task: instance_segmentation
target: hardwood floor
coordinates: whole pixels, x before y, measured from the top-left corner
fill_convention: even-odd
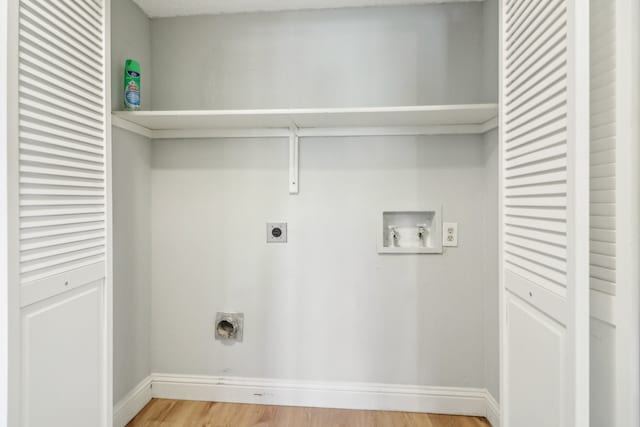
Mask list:
[[[259,427],[354,427],[491,427],[483,417],[469,417],[382,411],[366,411],[274,406],[205,402],[153,399],[126,427]]]

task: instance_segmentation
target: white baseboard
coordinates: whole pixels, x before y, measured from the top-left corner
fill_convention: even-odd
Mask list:
[[[493,427],[500,427],[500,411],[499,404],[490,392],[486,389],[486,414],[485,416]]]
[[[485,416],[493,427],[500,427],[499,417],[500,413],[498,403],[486,389],[474,388],[439,387],[367,383],[342,383],[308,382],[255,378],[203,376],[166,374],[153,374],[138,385],[119,402],[114,406],[114,427],[123,427],[153,398],[226,402],[349,409],[405,411],[459,415]]]
[[[127,423],[136,416],[152,398],[151,388],[152,386],[152,377],[150,376],[144,379],[117,403],[114,407],[114,427],[125,427]]]
[[[436,387],[366,383],[333,383],[292,381],[252,378],[202,376],[165,374],[153,374],[152,396],[157,398],[262,404],[372,410],[385,410],[483,416],[487,415],[487,393],[485,389],[471,388]]]

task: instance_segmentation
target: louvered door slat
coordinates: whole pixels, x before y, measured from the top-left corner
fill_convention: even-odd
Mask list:
[[[100,237],[100,238],[91,240],[89,239],[84,240],[80,243],[73,244],[57,245],[56,249],[46,251],[34,250],[33,253],[26,250],[23,254],[23,262],[29,262],[44,259],[50,259],[56,256],[82,252],[83,250],[102,248],[104,245],[104,238]]]
[[[64,54],[53,55],[30,42],[22,40],[19,45],[22,52],[21,59],[27,60],[40,67],[46,68],[49,71],[54,70],[58,75],[67,72],[69,68],[77,68],[76,61]],[[87,73],[77,73],[78,83],[83,82],[93,88],[100,89],[100,80],[96,78],[92,75]]]
[[[614,244],[596,241],[592,241],[590,245],[591,249],[591,254],[610,256],[615,258],[616,252],[616,245]]]
[[[25,142],[20,146],[23,152],[37,153],[43,155],[48,155],[78,160],[90,163],[100,164],[102,162],[102,158],[97,155],[87,154],[74,150],[67,150],[53,146],[48,146],[44,144],[39,144],[30,140],[32,139],[25,139]]]
[[[27,130],[31,132],[37,132],[46,135],[52,135],[86,144],[91,145],[101,146],[99,138],[92,137],[87,135],[83,135],[75,132],[71,132],[67,130],[63,130],[59,127],[53,127],[49,125],[38,123],[32,120],[21,119],[19,124],[23,130]]]
[[[104,189],[104,182],[81,181],[76,178],[76,179],[63,180],[59,179],[53,179],[49,177],[44,177],[40,178],[36,177],[26,176],[22,176],[19,181],[22,184],[42,185],[55,186],[71,187],[82,188],[95,188]]]
[[[101,30],[102,32],[101,23],[94,18],[91,13],[86,13],[83,9],[78,7],[67,0],[59,0],[57,5],[60,11],[72,19],[74,24],[79,25],[84,34],[90,34],[92,40],[100,46],[102,42]]]
[[[102,24],[100,20],[101,14],[101,10],[97,13],[88,6],[86,1],[80,0],[62,0],[66,3],[72,7],[74,7],[78,13],[82,14],[83,18],[91,25],[98,30],[99,34],[102,30]]]
[[[85,0],[62,0],[55,2],[40,0],[20,0],[19,45],[19,133],[20,165],[19,169],[20,221],[20,263],[21,281],[25,286],[34,283],[46,287],[47,279],[84,269],[95,273],[95,264],[105,263],[106,243],[106,215],[105,140],[106,134],[104,36],[102,5]]]
[[[520,187],[509,187],[504,189],[504,194],[507,199],[511,197],[524,196],[547,197],[566,194],[566,183],[557,183],[559,184],[541,185],[536,185]]]
[[[515,96],[517,96],[517,92],[524,83],[527,83],[531,86],[538,84],[544,80],[547,84],[555,80],[548,77],[557,71],[559,66],[560,66],[567,60],[564,56],[556,54],[557,55],[548,56],[544,62],[536,64],[535,70],[529,70],[528,74],[522,79],[516,81],[512,81],[510,85],[506,87],[506,90],[504,94],[507,98],[508,103],[512,101]],[[520,94],[522,94],[523,90],[519,90]]]
[[[85,3],[92,8],[97,18],[101,18],[103,16],[102,5],[97,1],[89,0]],[[76,0],[76,4],[78,1]]]
[[[616,216],[616,205],[612,203],[608,204],[604,203],[590,203],[590,215],[597,215]]]
[[[553,60],[559,55],[566,51],[567,45],[566,35],[562,30],[547,34],[527,47],[507,71],[507,77],[510,81],[507,87],[531,78],[533,74],[539,74],[541,68],[540,65],[544,65]],[[534,64],[536,67],[531,68]]]
[[[65,159],[61,159],[53,157],[42,156],[38,155],[21,153],[19,157],[20,161],[24,163],[34,163],[42,165],[52,165],[76,169],[83,171],[89,171],[104,172],[104,166],[97,163],[92,163],[76,161]]]
[[[44,85],[36,79],[30,76],[21,74],[20,77],[20,82],[23,89],[26,89],[21,93],[29,95],[34,91],[42,93],[46,96],[52,96],[60,100],[61,102],[66,101],[64,108],[68,109],[70,105],[77,105],[77,107],[82,107],[82,112],[78,114],[88,115],[95,118],[95,114],[101,114],[99,106],[78,98],[72,93],[61,88],[48,85]]]
[[[530,185],[538,183],[554,183],[559,180],[559,176],[558,172],[562,172],[565,165],[563,158],[545,159],[547,161],[528,164],[505,171],[505,175],[508,180],[505,185],[508,187]]]
[[[615,163],[608,163],[610,164],[591,165],[590,172],[590,177],[604,177],[615,176]]]
[[[20,249],[26,252],[44,248],[61,247],[71,244],[87,241],[104,241],[104,237],[102,233],[98,232],[88,233],[71,234],[63,237],[56,237],[37,240],[39,241],[25,241],[21,244]]]
[[[539,240],[518,236],[511,233],[509,244],[523,248],[527,248],[536,252],[547,254],[557,258],[566,259],[566,248],[558,245],[556,245],[544,240]]]
[[[562,0],[546,2],[538,2],[545,7],[540,9],[540,14],[522,29],[522,33],[518,36],[508,42],[507,48],[510,52],[514,52],[507,57],[507,66],[517,68],[518,60],[524,60],[528,51],[538,43],[545,43],[548,38],[562,30],[563,26],[563,19],[567,11],[562,6]]]
[[[77,138],[84,138],[89,141],[93,138],[95,143],[99,143],[101,137],[102,137],[100,132],[93,129],[78,125],[71,121],[52,117],[52,115],[32,107],[30,108],[22,108],[24,118],[27,118],[70,131],[74,132]]]
[[[27,165],[20,165],[20,171],[22,172],[34,174],[38,174],[42,176],[63,177],[73,177],[91,179],[100,180],[101,178],[99,173],[94,173],[77,171],[65,169]]]
[[[78,190],[74,188],[51,188],[32,186],[26,185],[22,185],[20,191],[20,196],[29,195],[38,195],[61,196],[69,195],[76,196],[98,196],[104,193],[101,189],[91,190]]]
[[[86,119],[77,114],[59,107],[60,106],[51,106],[37,100],[34,100],[28,97],[23,97],[19,99],[20,104],[21,104],[39,111],[44,112],[56,117],[56,119],[64,119],[68,121],[79,129],[83,129],[83,132],[87,131],[91,132],[98,131],[104,127],[103,123]]]
[[[529,228],[536,229],[540,231],[543,231],[559,233],[566,233],[567,229],[565,222],[555,221],[548,221],[532,218],[512,216],[505,216],[504,220],[504,224],[506,227],[511,226],[519,226],[525,228]]]
[[[594,190],[608,190],[615,191],[616,187],[616,181],[615,177],[600,177],[596,178],[591,178],[591,188]]]
[[[616,234],[614,230],[600,229],[591,226],[590,233],[590,237],[591,241],[604,242],[612,243],[616,243]]]
[[[548,197],[538,197],[535,196],[531,197],[512,197],[505,201],[505,206],[508,207],[516,206],[525,207],[565,207],[567,202],[566,196]]]
[[[41,133],[36,133],[23,130],[22,137],[26,140],[47,144],[57,147],[59,147],[95,155],[102,156],[103,154],[98,145],[92,145],[81,143],[74,141],[65,140],[61,138],[53,136],[45,136]]]
[[[58,259],[50,262],[48,266],[38,265],[37,269],[26,267],[21,268],[21,272],[25,283],[30,283],[43,280],[72,271],[90,267],[103,262],[105,256],[104,251],[95,251],[88,253],[83,251],[80,255]]]
[[[64,112],[72,112],[77,116],[82,116],[82,118],[91,120],[94,123],[98,123],[103,126],[103,116],[86,109],[79,110],[77,109],[78,105],[73,103],[78,101],[74,98],[72,102],[67,102],[64,98],[58,95],[54,96],[51,96],[41,91],[33,89],[27,85],[23,85],[22,90],[22,94],[31,98],[32,99],[36,99],[48,104],[58,107]]]
[[[53,25],[59,33],[61,31],[83,50],[83,54],[91,52],[98,59],[102,53],[102,48],[100,40],[76,27],[62,12],[57,4],[53,4],[47,1],[29,0],[22,0],[22,5],[33,11],[45,21]]]
[[[533,175],[529,175],[510,177],[507,183],[509,187],[517,187],[529,185],[556,184],[567,180],[567,175],[566,170],[553,170],[550,172],[546,172]],[[549,201],[555,205],[558,203],[561,197],[565,197],[562,195],[558,195]]]
[[[514,29],[519,27],[528,14],[531,14],[532,10],[540,3],[532,2],[519,2],[513,7],[508,8],[509,12],[509,16],[506,22],[506,26],[509,30],[508,35],[504,40],[508,40],[513,37],[514,32],[515,33]]]
[[[615,191],[605,190],[592,190],[590,193],[591,203],[604,203],[608,204],[611,203],[615,203],[616,197]]]
[[[562,248],[566,251],[566,246],[562,246],[565,242],[562,233],[557,233],[546,230],[538,230],[531,228],[516,226],[507,224],[504,228],[505,233],[515,238],[515,241],[520,241],[520,239],[524,239],[528,241],[536,242],[540,242]]]
[[[591,101],[591,156],[590,161],[592,168],[590,183],[591,194],[590,217],[591,236],[590,247],[590,284],[592,289],[615,296],[616,266],[616,250],[615,246],[616,222],[616,108],[616,18],[614,1],[591,1]]]
[[[102,214],[82,214],[80,215],[66,215],[62,216],[52,215],[48,215],[40,217],[21,217],[20,229],[28,229],[43,228],[57,226],[67,226],[86,223],[97,222],[103,222],[106,217]]]
[[[52,197],[31,197],[33,198],[26,197],[21,200],[20,205],[22,207],[45,206],[63,206],[86,205],[97,205],[104,206],[104,200],[99,196],[97,197],[70,198]]]
[[[508,94],[507,100],[507,104],[514,112],[526,106],[529,108],[533,105],[537,105],[557,94],[562,92],[565,88],[561,81],[565,78],[564,70],[557,68],[563,64],[550,63],[548,66],[550,72],[541,79],[521,86]]]
[[[536,150],[532,150],[527,153],[520,156],[509,158],[509,169],[515,169],[536,162],[549,159],[557,158],[566,155],[567,151],[566,144],[561,141],[549,147],[541,147]]]
[[[535,6],[522,16],[524,16],[516,26],[510,28],[510,36],[507,40],[507,46],[510,52],[505,58],[509,66],[513,64],[514,59],[522,56],[524,50],[521,46],[526,43],[530,43],[537,40],[545,34],[545,30],[549,25],[553,25],[554,21],[547,18],[558,9],[557,5],[562,3],[559,1],[553,1],[547,2],[541,1],[531,3]],[[530,30],[534,27],[534,31]]]
[[[591,153],[597,153],[603,151],[614,149],[616,148],[615,137],[607,137],[605,138],[595,139],[591,141]]]
[[[57,78],[23,62],[21,65],[21,71],[25,73],[28,76],[35,77],[41,81],[40,85],[45,86],[49,86],[53,88],[59,88],[63,89],[74,96],[78,96],[87,101],[94,101],[94,107],[99,110],[101,100],[95,96],[95,94],[90,93],[82,89],[78,89],[73,82],[69,82],[66,77]]]
[[[517,18],[522,23],[507,28],[504,64],[507,101],[510,95],[519,97],[519,101],[506,104],[503,122],[506,140],[504,155],[504,206],[505,224],[539,228],[541,234],[547,230],[554,233],[566,231],[567,155],[568,151],[565,119],[567,111],[566,59],[563,54],[567,46],[566,28],[567,10],[564,0],[537,1],[537,6],[523,9],[522,16]],[[556,246],[550,246],[546,243],[533,243],[527,246],[527,240],[505,232],[504,245],[506,268],[513,268],[516,273],[526,271],[529,279],[553,292],[564,294],[567,264],[566,237],[556,235]],[[545,253],[542,248],[553,249]]]
[[[554,134],[564,132],[566,129],[567,124],[565,115],[561,115],[554,120],[544,125],[546,126],[532,130],[528,133],[518,136],[517,138],[512,135],[505,136],[504,143],[509,147],[519,146],[519,145],[544,139]]]
[[[54,35],[49,35],[50,39],[54,42],[49,45],[39,45],[42,49],[58,57],[66,60],[70,63],[79,63],[82,67],[86,67],[87,72],[92,73],[101,74],[100,70],[96,68],[96,64],[94,63],[74,49],[73,46],[58,38]],[[35,25],[24,19],[21,23],[22,25],[19,33],[21,41],[28,41],[33,45],[39,46],[38,45],[39,38],[41,34],[41,30]]]
[[[104,228],[104,223],[100,221],[88,225],[86,224],[75,224],[71,226],[50,228],[37,230],[27,230],[21,231],[20,235],[22,242],[28,241],[32,244],[37,244],[37,240],[51,237],[69,235],[77,233],[85,233],[103,232]]]

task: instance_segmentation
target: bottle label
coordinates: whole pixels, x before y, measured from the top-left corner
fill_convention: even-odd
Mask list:
[[[129,81],[126,88],[125,93],[125,101],[127,105],[135,108],[140,106],[140,91],[138,85],[133,81]]]
[[[126,91],[125,95],[126,99],[126,102],[131,105],[139,105],[140,103],[140,96],[139,92],[135,91]]]

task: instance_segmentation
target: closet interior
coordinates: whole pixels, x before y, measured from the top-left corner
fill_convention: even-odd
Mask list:
[[[288,10],[163,17],[160,2],[138,2],[149,16],[134,1],[111,1],[111,59],[114,249],[114,402],[151,383],[154,397],[372,409],[387,409],[497,416],[498,382],[498,4],[497,0],[303,10]],[[131,57],[141,65],[141,111],[123,111],[123,63]],[[217,340],[216,320],[225,314],[242,313],[242,340]],[[269,225],[286,223],[286,242],[269,242]],[[445,225],[455,226],[455,241],[448,242]],[[177,14],[190,12],[175,5]]]

